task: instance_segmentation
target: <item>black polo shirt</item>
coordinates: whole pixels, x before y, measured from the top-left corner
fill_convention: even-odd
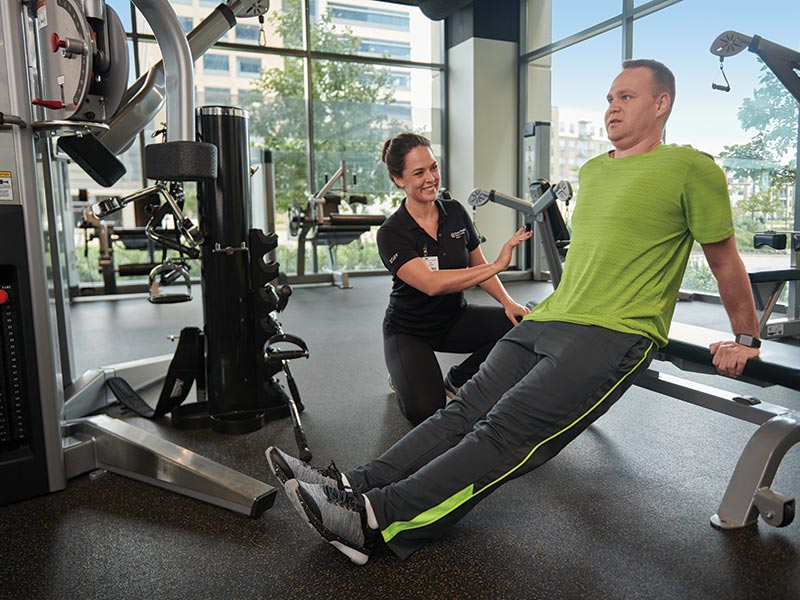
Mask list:
[[[417,257],[438,257],[438,270],[466,268],[469,264],[469,252],[479,246],[479,237],[465,207],[455,200],[436,200],[439,216],[437,239],[431,238],[409,213],[404,200],[396,212],[386,219],[377,234],[377,243],[382,262],[393,275],[393,285],[383,325],[388,331],[426,336],[443,334],[455,323],[466,303],[463,292],[432,297],[407,284],[397,276],[397,271],[408,261]]]

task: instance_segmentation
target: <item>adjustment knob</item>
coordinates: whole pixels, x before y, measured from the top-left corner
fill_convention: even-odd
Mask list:
[[[2,289],[0,289],[0,305],[5,304],[9,299],[9,295],[7,291]]]
[[[54,32],[51,35],[49,39],[49,47],[52,52],[57,52],[59,48],[67,48],[67,41],[59,38],[58,34]]]

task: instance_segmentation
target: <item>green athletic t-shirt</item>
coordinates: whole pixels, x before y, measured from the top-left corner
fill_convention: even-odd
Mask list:
[[[579,170],[580,185],[572,220],[573,232],[561,282],[557,289],[524,318],[539,321],[558,321],[601,326],[612,330],[646,336],[661,346],[665,345],[680,286],[694,239],[702,244],[722,241],[733,235],[732,215],[725,176],[712,157],[688,146],[660,145],[648,153],[621,158],[611,158],[607,153],[591,159]]]

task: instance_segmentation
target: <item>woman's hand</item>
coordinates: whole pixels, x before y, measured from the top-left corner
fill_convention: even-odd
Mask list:
[[[524,226],[514,233],[511,238],[505,242],[497,258],[494,262],[495,265],[499,270],[501,272],[507,269],[512,259],[514,249],[521,244],[531,238],[533,232],[527,231]]]
[[[530,310],[512,300],[512,301],[503,306],[506,315],[514,325],[518,324],[522,318],[528,314]]]

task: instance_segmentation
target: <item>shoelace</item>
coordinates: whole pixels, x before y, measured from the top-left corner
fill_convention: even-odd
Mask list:
[[[319,470],[321,474],[325,476],[335,480],[340,486],[341,482],[341,474],[336,466],[334,461],[331,462],[329,466]]]
[[[331,486],[324,486],[324,491],[326,496],[330,502],[352,511],[359,513],[363,511],[363,507],[355,493],[340,490]]]

